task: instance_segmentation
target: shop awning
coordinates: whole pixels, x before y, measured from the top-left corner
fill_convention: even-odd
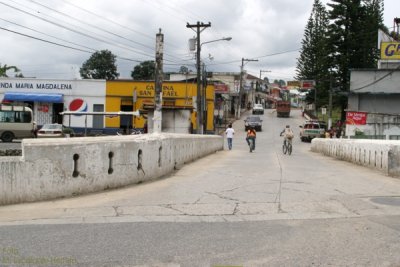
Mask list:
[[[63,101],[63,94],[48,94],[40,93],[10,92],[6,92],[4,96],[4,100],[9,101],[27,101],[36,102],[55,103],[62,103]]]

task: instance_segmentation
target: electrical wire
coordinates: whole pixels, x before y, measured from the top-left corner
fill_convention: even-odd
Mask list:
[[[1,27],[0,26],[0,30],[4,30],[19,35],[37,40],[48,43],[58,46],[70,49],[87,53],[93,54],[93,52],[69,46],[46,40],[29,35],[21,33],[11,30]],[[134,62],[139,62],[139,63],[143,62],[143,61],[131,59],[123,57],[116,56],[116,58]]]
[[[85,48],[91,50],[95,52],[96,50],[92,48],[85,46],[73,42],[67,41],[69,40],[62,39],[58,37],[44,33],[45,32],[38,31],[29,27],[27,27],[23,25],[17,23],[4,19],[0,18],[0,20],[4,21],[17,26],[33,31],[55,39],[68,43]]]
[[[370,86],[376,84],[381,81],[385,79],[387,77],[393,74],[395,71],[400,69],[400,64],[399,66],[392,70],[391,71],[380,78],[366,85],[355,89],[351,89],[350,91],[358,91]]]
[[[107,40],[107,37],[99,35],[95,33],[91,32],[93,34],[95,34],[105,39],[102,39],[78,30],[74,29],[73,27],[78,27],[67,22],[63,22],[73,26],[69,27],[63,25],[59,23],[53,22],[60,19],[47,15],[47,16],[53,19],[54,21],[35,15],[16,7],[10,5],[3,2],[0,2],[0,3],[25,14],[29,15],[46,22],[70,31],[75,33],[98,41],[104,43],[124,49],[135,53],[141,55],[143,55],[152,59],[153,57],[154,56],[137,50],[122,44],[118,44],[105,40],[106,38]],[[166,61],[175,62],[177,61],[166,59],[164,60]],[[43,15],[44,14],[38,11],[36,12],[39,13]],[[86,32],[88,30],[82,29]],[[15,3],[14,1],[10,0],[10,1]]]

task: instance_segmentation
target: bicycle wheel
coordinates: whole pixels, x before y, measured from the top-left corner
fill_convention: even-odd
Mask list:
[[[287,146],[285,142],[284,141],[282,148],[284,154],[288,153],[287,152]]]
[[[292,144],[290,143],[289,142],[288,147],[287,151],[288,149],[288,154],[291,155],[292,151]]]

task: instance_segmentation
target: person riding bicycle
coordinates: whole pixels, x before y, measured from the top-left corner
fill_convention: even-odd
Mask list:
[[[291,128],[290,129],[290,125],[286,125],[286,126],[280,134],[280,136],[284,135],[284,142],[287,141],[291,143],[294,136],[294,134]]]
[[[250,146],[250,141],[248,140],[252,139],[253,141],[253,150],[255,150],[256,133],[255,129],[252,127],[250,127],[247,132],[246,140],[249,146]]]

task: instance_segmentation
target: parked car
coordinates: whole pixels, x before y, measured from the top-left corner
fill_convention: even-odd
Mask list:
[[[323,121],[319,121],[311,120],[310,121],[306,121],[301,127],[300,125],[300,137],[301,141],[310,141],[314,138],[319,137],[325,137],[326,125],[327,124]]]
[[[52,138],[63,137],[65,136],[64,131],[65,128],[64,128],[62,124],[45,124],[38,130],[37,137],[40,138]]]
[[[252,114],[264,114],[264,109],[262,104],[254,104],[252,112]]]
[[[245,131],[246,131],[251,127],[252,127],[257,131],[262,131],[262,121],[260,117],[259,116],[255,116],[251,115],[252,116],[248,116],[244,121],[245,123]]]

